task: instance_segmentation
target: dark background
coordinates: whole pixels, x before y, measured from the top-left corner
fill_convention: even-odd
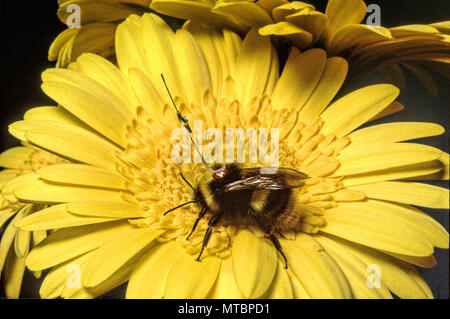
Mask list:
[[[56,17],[57,0],[35,1],[22,1],[0,0],[1,10],[0,15],[1,73],[0,136],[0,152],[8,148],[19,145],[17,141],[8,134],[7,128],[10,123],[21,119],[25,111],[32,107],[55,104],[40,91],[40,73],[54,64],[47,61],[48,49],[52,41],[65,27]],[[420,82],[407,73],[408,81],[406,90],[402,91],[398,100],[406,106],[404,111],[389,117],[389,121],[428,121],[438,123],[447,128],[447,133],[439,137],[419,141],[449,151],[449,82],[439,75],[433,75],[439,86],[439,98],[434,98],[430,96]],[[383,26],[388,27],[406,24],[431,23],[450,19],[450,1],[446,0],[366,0],[367,4],[375,3],[381,6],[381,22]],[[449,281],[448,250],[436,249],[437,266],[432,269],[419,269],[436,297],[449,298]],[[38,282],[33,284],[32,276],[28,273],[25,279],[30,285],[23,288],[22,297],[38,298]],[[449,230],[448,210],[425,210]],[[315,5],[317,9],[323,12],[327,1],[306,1]],[[118,289],[105,297],[123,297],[123,289]],[[431,184],[448,187],[448,181],[436,181]],[[382,78],[373,77],[364,84],[382,81]],[[0,296],[4,296],[2,290]]]

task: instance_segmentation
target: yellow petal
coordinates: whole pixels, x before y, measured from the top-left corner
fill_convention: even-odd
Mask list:
[[[97,55],[89,53],[83,53],[77,60],[77,70],[92,79],[96,81],[105,87],[111,92],[114,92],[124,105],[130,108],[130,110],[134,113],[137,104],[135,98],[130,92],[130,87],[124,74],[113,64],[107,60]]]
[[[366,14],[367,8],[363,0],[331,0],[328,1],[325,13],[328,18],[328,22],[327,26],[331,34],[335,33],[337,31],[344,26],[351,24],[359,24],[363,19]]]
[[[139,69],[135,68],[130,68],[128,75],[133,89],[136,94],[139,104],[157,120],[163,121],[164,115],[163,111],[164,101],[160,94],[152,83],[145,74],[144,72]]]
[[[216,13],[211,11],[213,4],[201,1],[189,1],[167,0],[153,0],[151,3],[150,8],[159,13],[181,19],[197,21],[202,22],[208,25],[222,27],[234,30],[242,30],[241,26],[233,21],[232,17],[228,17],[223,14],[218,12]]]
[[[30,155],[36,150],[30,147],[18,146],[20,147],[14,147],[9,149],[5,151],[0,154],[0,166],[7,168],[17,169],[21,169],[24,162],[28,160]]]
[[[440,156],[440,150],[424,145],[412,143],[390,143],[388,144],[380,144],[375,147],[369,144],[352,145],[342,150],[337,158],[341,165],[333,174],[335,176],[341,176],[365,173],[369,172],[416,164],[428,162],[438,159]]]
[[[10,209],[6,210],[2,210],[0,213],[0,228],[3,227],[3,226],[11,217],[17,213],[17,210],[13,209]]]
[[[159,299],[163,298],[167,279],[169,272],[177,257],[181,252],[180,248],[177,243],[170,241],[169,242],[161,244],[153,248],[143,257],[143,261],[136,266],[127,285],[126,298],[133,299]]]
[[[256,3],[261,7],[267,12],[272,12],[276,7],[289,3],[287,0],[260,0]]]
[[[39,176],[43,179],[50,182],[65,184],[77,185],[94,187],[121,190],[127,190],[126,181],[122,176],[112,171],[92,166],[79,164],[61,164],[42,168],[44,169],[39,170]]]
[[[399,62],[400,57],[404,58],[406,57],[410,58],[416,55],[431,53],[430,54],[444,53],[447,50],[445,42],[442,41],[442,36],[430,34],[428,35],[422,35],[410,36],[403,38],[387,41],[383,41],[365,45],[361,45],[354,49],[352,53],[352,59],[359,67],[368,65],[381,57],[384,57],[383,62],[394,59],[392,60]]]
[[[210,298],[215,299],[240,299],[244,298],[241,293],[236,283],[236,280],[233,271],[233,267],[232,258],[228,258],[222,260],[220,271],[217,278],[216,282],[209,296]]]
[[[95,249],[99,247],[105,242],[114,237],[120,235],[121,232],[128,230],[132,227],[127,220],[93,225],[76,227],[58,230],[52,233],[30,252],[26,261],[26,265],[31,270],[40,270],[48,268],[61,263]]]
[[[30,246],[31,232],[22,230],[18,230],[15,237],[14,245],[14,249],[16,257],[21,258],[27,255]]]
[[[290,1],[290,2],[280,5],[276,7],[272,10],[272,15],[275,21],[277,22],[285,20],[286,17],[297,12],[301,12],[306,9],[313,10],[316,8],[312,5],[304,2],[298,1]]]
[[[78,32],[63,45],[57,57],[57,61],[55,66],[58,68],[63,67],[65,67],[71,63],[72,61],[73,44],[75,40],[76,36],[80,32]],[[81,31],[80,28],[79,31]]]
[[[372,26],[361,24],[351,24],[353,25],[348,25],[341,28],[337,31],[328,43],[329,52],[330,56],[336,55],[350,48],[358,46],[360,44],[364,44],[364,45],[379,41],[388,40],[392,38],[391,33],[388,29],[381,27]]]
[[[405,108],[403,104],[402,104],[397,101],[395,101],[392,103],[386,108],[374,117],[368,121],[373,121],[387,116],[403,110]]]
[[[417,35],[418,33],[431,34],[436,34],[440,32],[437,29],[431,25],[425,25],[415,24],[413,25],[404,25],[396,27],[393,27],[389,29],[392,33],[392,35],[396,38],[404,37],[412,35]]]
[[[313,298],[351,298],[351,292],[348,283],[339,267],[315,240],[308,235],[302,233],[298,233],[294,241],[281,239],[280,242],[288,261],[288,265],[307,292]]]
[[[380,277],[381,281],[388,289],[401,298],[408,299],[415,298],[420,299],[433,297],[428,287],[413,266],[370,248],[358,245],[338,239],[333,238],[333,240],[343,246],[367,265],[374,265],[379,267],[380,271]]]
[[[264,89],[263,95],[269,96],[272,95],[275,86],[279,79],[279,73],[280,67],[276,49],[272,46],[271,49],[271,55],[272,57],[270,66],[269,73],[266,85]]]
[[[18,230],[13,225],[24,216],[28,214],[31,211],[32,207],[31,205],[27,205],[22,208],[12,220],[6,228],[2,235],[0,243],[0,275],[3,268],[9,252],[11,247],[13,243]]]
[[[42,73],[43,84],[41,89],[50,97],[70,112],[103,135],[119,145],[126,146],[125,131],[127,126],[133,117],[130,108],[112,92],[96,81],[81,73],[65,69],[50,69]],[[107,118],[107,121],[101,120]]]
[[[49,121],[20,121],[12,124],[13,130],[18,130],[23,131],[27,141],[64,158],[68,158],[76,162],[82,162],[96,166],[107,168],[115,169],[115,153],[120,150],[112,144],[97,135],[78,127]]]
[[[247,230],[242,230],[236,237],[233,246],[232,258],[234,275],[236,283],[244,297],[249,298],[261,298],[271,285],[275,275],[277,267],[277,257],[276,250],[268,239],[259,237]]]
[[[59,203],[84,200],[121,200],[121,192],[115,190],[99,189],[84,187],[61,185],[46,182],[41,180],[28,183],[23,183],[15,189],[14,193],[16,197],[24,201],[30,201],[42,203]]]
[[[19,298],[20,293],[24,274],[25,270],[25,257],[18,258],[20,257],[15,256],[14,251],[11,250],[6,261],[3,277],[3,285],[5,292],[6,297],[9,299],[15,299]]]
[[[83,25],[98,21],[105,22],[110,22],[120,20],[132,14],[142,14],[143,8],[136,6],[127,5],[124,3],[120,3],[113,1],[90,1],[86,2],[82,1],[77,1],[77,5],[80,7],[81,15],[81,24]],[[58,11],[58,16],[61,21],[66,22],[72,11],[67,7],[72,4],[72,1],[68,1],[60,4]]]
[[[148,62],[142,49],[141,35],[140,31],[142,27],[142,23],[140,18],[136,16],[130,16],[116,28],[116,51],[117,63],[121,71],[127,74],[130,68],[135,67],[145,72],[149,71]],[[163,35],[172,35],[173,33],[163,27],[160,30]],[[155,22],[158,21],[161,26],[168,26],[155,18]],[[168,48],[168,54],[172,54],[169,46]],[[158,41],[160,38],[154,38],[154,41]]]
[[[30,144],[25,137],[25,129],[29,129],[31,127],[24,121],[17,121],[19,122],[14,122],[8,126],[8,131],[11,135],[19,140],[23,143],[27,143]]]
[[[17,187],[19,187],[28,183],[30,183],[34,182],[38,179],[38,175],[32,172],[28,173],[26,173],[22,175],[20,175],[4,184],[1,190],[1,193],[6,200],[13,204],[18,203],[18,200],[14,193]]]
[[[105,243],[96,250],[88,260],[83,275],[82,284],[86,287],[92,287],[96,286],[104,281],[119,269],[123,265],[134,257],[157,238],[164,231],[145,228],[140,229],[131,229],[115,236],[114,238]]]
[[[273,56],[271,43],[269,37],[263,37],[258,34],[256,29],[252,29],[247,35],[244,40],[242,48],[239,53],[236,68],[236,73],[233,78],[236,79],[239,96],[239,100],[245,105],[252,97],[261,97],[265,89],[269,79],[269,75],[272,59],[276,59],[276,56]]]
[[[416,268],[412,267],[411,266],[409,273],[409,275],[422,290],[424,293],[427,299],[434,299],[433,293],[427,283]]]
[[[47,237],[47,231],[43,230],[36,230],[38,231],[33,231],[32,234],[33,247],[36,246],[43,240]]]
[[[407,263],[415,265],[424,268],[433,268],[438,263],[433,255],[422,257],[411,256],[405,255],[392,253],[388,252],[383,252],[385,253],[396,258],[407,262]],[[448,247],[448,242],[447,245]]]
[[[116,271],[116,272],[107,279],[98,285],[94,287],[90,288],[86,288],[81,285],[79,288],[75,287],[70,288],[67,284],[61,293],[61,298],[80,299],[92,299],[105,294],[116,288],[122,284],[129,280],[130,276],[135,264],[135,260],[133,259],[127,263]],[[84,272],[88,261],[81,267],[81,276]]]
[[[339,208],[346,209],[347,211],[356,210],[375,212],[381,215],[396,219],[400,222],[411,227],[416,231],[420,233],[430,241],[432,245],[441,248],[448,249],[449,243],[449,235],[445,228],[429,216],[418,209],[407,205],[393,204],[388,202],[375,200],[367,200],[362,204],[354,202],[339,203]]]
[[[242,47],[242,43],[243,41],[237,34],[227,30],[223,30],[224,42],[224,50],[225,56],[223,60],[225,65],[229,65],[228,66],[229,73],[224,74],[224,79],[227,79],[228,75],[233,74],[236,68],[237,58]]]
[[[4,185],[9,181],[13,179],[18,175],[18,171],[14,169],[2,169],[0,172],[0,188]]]
[[[213,287],[219,272],[221,265],[221,259],[213,256],[204,258],[199,262],[195,260],[195,256],[186,254],[183,250],[179,255],[169,272],[166,285],[164,296],[165,299],[198,299],[205,298]],[[189,277],[185,275],[189,273]]]
[[[266,11],[256,4],[252,2],[240,1],[232,2],[217,2],[211,11],[215,13],[221,14],[229,17],[244,29],[250,29],[251,27],[267,25],[274,22]]]
[[[66,43],[71,39],[76,36],[76,35],[79,31],[79,28],[67,28],[56,37],[51,44],[49,49],[48,56],[48,60],[51,61],[56,61],[58,58],[60,52],[63,48]]]
[[[140,207],[124,201],[102,201],[97,200],[93,201],[88,201],[72,202],[67,204],[67,210],[71,213],[79,215],[87,216],[91,216],[113,218],[133,218],[142,217],[144,213]]]
[[[110,59],[114,59],[114,36],[117,25],[116,23],[96,22],[84,26],[78,30],[77,34],[68,41],[59,52],[58,61],[55,67],[62,68],[68,67],[70,69],[74,68],[69,64],[75,60],[83,53],[88,52],[98,54]]]
[[[396,182],[392,181],[390,182],[383,182],[350,187],[350,189],[358,190],[364,192],[369,198],[378,199],[413,205],[434,208],[449,209],[449,193],[448,189],[422,183]]]
[[[205,29],[203,25],[199,23],[189,23],[183,27],[193,35],[203,54],[209,70],[213,89],[214,96],[219,99],[225,94],[224,87],[228,77],[232,74],[236,62],[236,58],[242,44],[242,40],[237,34],[227,30],[222,30],[222,32],[215,32],[209,29]],[[231,99],[231,96],[225,96]]]
[[[450,157],[448,153],[442,152],[438,162],[442,166],[442,170],[436,173],[431,173],[430,175],[426,175],[413,178],[411,179],[418,180],[448,180],[449,178],[449,167]]]
[[[157,16],[152,14],[145,14],[141,19],[136,17],[136,21],[130,20],[130,24],[122,25],[126,27],[122,33],[118,32],[116,49],[118,53],[118,60],[122,70],[129,73],[129,68],[135,67],[143,71],[161,95],[161,96],[166,103],[171,103],[168,93],[161,78],[162,73],[168,86],[170,92],[174,97],[179,96],[184,96],[183,78],[184,70],[179,71],[176,66],[174,44],[175,46],[174,33],[164,20]],[[119,59],[122,54],[129,58],[123,62]],[[192,92],[188,92],[188,96],[192,95]]]
[[[287,271],[291,284],[295,300],[296,299],[312,299],[310,295],[308,293],[305,288],[294,273],[293,273],[291,269],[288,268]]]
[[[327,237],[318,235],[314,237],[325,249],[328,254],[337,262],[347,278],[352,291],[353,298],[360,299],[392,299],[392,296],[384,285],[370,287],[367,282],[370,273],[367,272],[367,265],[343,247]]]
[[[294,299],[294,294],[292,286],[289,275],[287,271],[284,267],[284,263],[279,258],[277,269],[272,285],[266,294],[265,298],[272,299]]]
[[[313,43],[315,43],[319,40],[322,33],[325,29],[327,20],[327,16],[321,12],[312,10],[307,8],[295,13],[289,15],[285,17],[286,21],[295,25],[311,33],[313,37]]]
[[[203,100],[203,95],[206,90],[210,90],[212,89],[210,76],[207,64],[199,47],[190,33],[181,29],[176,32],[173,43],[174,55],[178,72],[183,75],[183,81],[180,81],[180,84],[183,88],[183,95],[182,95],[186,102],[200,105]]]
[[[275,87],[272,97],[272,103],[276,109],[292,109],[301,110],[315,90],[316,86],[320,80],[325,68],[327,62],[325,50],[317,49],[309,50],[301,54],[297,47],[292,49],[282,74]],[[298,72],[298,70],[303,70],[306,72]]]
[[[420,122],[397,122],[395,123],[385,123],[371,126],[357,130],[348,135],[352,142],[352,145],[357,144],[379,144],[399,142],[426,137],[440,135],[444,133],[445,129],[440,125],[432,123]]]
[[[422,179],[426,180],[435,179],[444,179],[443,177],[445,173],[445,165],[439,160],[434,160],[434,161],[397,167],[375,171],[371,171],[366,173],[346,176],[343,182],[344,186],[349,187],[356,185],[360,185],[401,179],[406,180],[410,179],[415,180]]]
[[[39,291],[41,298],[46,299],[51,299],[55,298],[60,297],[63,291],[68,285],[74,289],[81,289],[81,278],[77,277],[78,275],[82,276],[81,270],[86,261],[93,252],[89,252],[54,267],[50,271],[45,277],[42,283]]]
[[[348,64],[345,59],[338,57],[335,57],[327,59],[325,69],[310,98],[309,99],[300,111],[299,118],[306,119],[315,119],[329,104],[335,96],[343,84],[347,74],[348,68]]]
[[[328,209],[324,216],[327,222],[325,226],[321,227],[319,231],[330,234],[367,246],[391,252],[414,256],[430,256],[433,252],[433,246],[427,238],[410,226],[402,223],[398,220],[375,211],[368,211],[364,210],[364,203],[360,203],[362,208],[354,207],[346,210],[345,206],[336,208]]]
[[[32,122],[33,121],[41,121],[41,120],[58,122],[61,123],[73,126],[77,126],[81,128],[89,130],[89,127],[77,118],[61,107],[57,106],[42,106],[40,107],[36,107],[28,110],[24,115],[24,120]]]
[[[67,212],[65,203],[60,205],[55,205],[45,209],[41,210],[30,215],[16,223],[15,226],[21,229],[31,231],[35,231],[55,229],[65,228],[112,221],[115,219],[109,218],[76,216]]]
[[[433,27],[437,29],[441,32],[446,34],[450,34],[450,21],[443,21],[441,22],[440,22],[429,24]]]
[[[384,84],[378,84],[359,89],[341,98],[328,107],[321,115],[325,123],[321,130],[323,134],[335,133],[339,137],[344,136],[360,126],[382,111],[385,108],[391,104],[399,94],[399,90],[395,86]]]
[[[288,39],[297,47],[302,50],[310,45],[313,39],[312,34],[305,30],[293,24],[288,22],[283,21],[275,24],[270,24],[263,27],[259,29],[259,34],[265,36],[269,35],[282,36],[287,39]]]
[[[182,27],[186,29],[192,34],[203,55],[208,68],[211,80],[211,85],[215,96],[219,98],[223,79],[225,79],[222,73],[227,73],[228,66],[224,60],[224,70],[222,70],[222,57],[224,56],[223,37],[219,32],[203,28],[200,24],[194,23],[189,23]]]

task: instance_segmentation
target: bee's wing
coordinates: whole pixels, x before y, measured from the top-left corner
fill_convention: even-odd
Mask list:
[[[296,170],[288,168],[270,167],[256,167],[252,168],[247,168],[241,169],[241,179],[237,181],[225,185],[224,191],[249,190],[279,190],[283,189],[296,188],[304,186],[304,181],[308,176],[305,174]]]

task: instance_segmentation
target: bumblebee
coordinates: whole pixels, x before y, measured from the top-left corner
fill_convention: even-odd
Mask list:
[[[212,228],[222,221],[226,224],[243,225],[255,225],[263,231],[283,257],[287,269],[287,261],[280,244],[274,232],[298,231],[301,224],[301,219],[292,190],[294,188],[299,188],[305,185],[304,180],[309,176],[292,168],[268,167],[259,167],[243,168],[236,164],[217,165],[209,167],[194,142],[191,136],[192,131],[189,125],[187,118],[181,115],[171,95],[163,76],[161,75],[176,111],[179,122],[185,127],[195,148],[199,153],[204,164],[211,174],[204,177],[195,187],[180,173],[181,177],[193,191],[194,199],[171,209],[163,214],[167,214],[176,209],[195,202],[201,209],[186,239],[187,241],[195,230],[200,220],[209,212],[212,216],[209,221],[203,240],[201,250],[196,260],[200,261],[201,256],[211,237]]]

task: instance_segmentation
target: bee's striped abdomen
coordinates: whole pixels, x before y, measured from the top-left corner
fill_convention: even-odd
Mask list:
[[[292,191],[289,189],[285,189],[283,190],[271,190],[255,191],[253,194],[251,204],[253,210],[257,212],[258,216],[258,220],[264,225],[268,226],[273,227],[278,216],[284,214],[289,207],[289,203]]]

